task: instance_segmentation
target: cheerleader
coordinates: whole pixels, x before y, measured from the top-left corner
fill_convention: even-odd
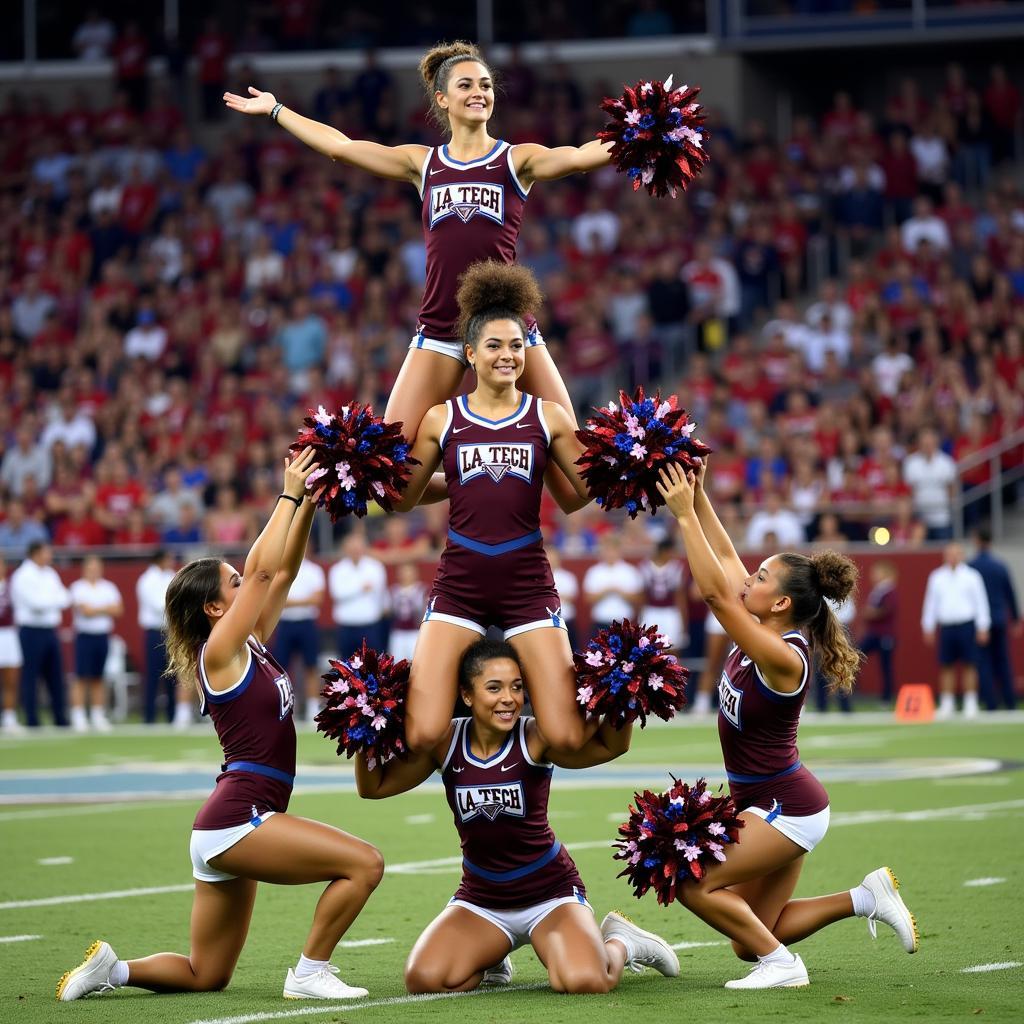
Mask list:
[[[685,621],[685,569],[680,559],[674,556],[674,540],[670,537],[663,537],[657,544],[653,556],[640,565],[639,570],[643,586],[643,607],[640,620],[647,625],[655,624],[669,642],[673,651],[680,652],[687,644],[687,635]]]
[[[195,885],[189,954],[160,953],[140,959],[121,961],[106,941],[94,942],[83,963],[60,978],[56,999],[66,1002],[128,985],[165,993],[221,990],[229,984],[247,936],[259,881],[290,885],[328,882],[316,905],[313,923],[295,968],[286,971],[285,998],[348,999],[367,995],[366,989],[345,985],[330,962],[335,947],[381,879],[384,862],[375,847],[332,826],[286,814],[295,774],[296,744],[291,680],[264,643],[274,631],[306,549],[316,504],[306,494],[306,478],[317,468],[309,448],[286,464],[283,491],[264,530],[251,548],[242,574],[218,558],[201,558],[178,570],[167,592],[167,650],[171,671],[180,678],[196,680],[203,713],[210,715],[223,748],[224,762],[214,790],[200,810],[193,826],[190,848]]]
[[[397,511],[415,508],[437,466],[443,465],[450,505],[447,541],[433,583],[412,664],[407,705],[406,736],[411,748],[423,752],[433,748],[449,726],[461,654],[492,625],[502,630],[521,660],[538,723],[548,741],[558,750],[577,750],[585,740],[586,723],[577,708],[572,654],[540,527],[540,506],[545,468],[554,461],[573,485],[576,509],[591,500],[575,463],[582,449],[570,417],[559,405],[522,393],[517,387],[526,363],[527,313],[542,300],[533,275],[526,269],[490,261],[472,266],[464,276],[458,294],[466,356],[478,381],[475,391],[431,408],[424,417],[412,454],[417,459]]]
[[[626,966],[634,970],[649,966],[671,978],[680,971],[677,956],[664,940],[637,927],[620,914],[608,913],[599,929],[574,862],[548,825],[547,805],[554,766],[584,768],[614,760],[629,748],[631,725],[617,730],[606,722],[575,755],[556,754],[534,719],[522,715],[525,692],[518,653],[509,643],[479,639],[465,650],[458,671],[458,692],[471,717],[450,720],[440,740],[430,751],[370,769],[363,754],[356,757],[356,785],[361,796],[376,800],[410,791],[439,769],[461,842],[464,864],[461,884],[445,909],[420,935],[406,963],[405,980],[410,993],[468,991],[482,984],[508,983],[513,969],[507,954],[529,943],[547,968],[552,989],[568,993],[605,993],[616,987]]]
[[[272,93],[249,87],[248,98],[225,92],[224,101],[231,110],[270,117],[304,144],[333,159],[384,178],[407,182],[420,192],[426,248],[426,278],[418,325],[384,413],[388,422],[401,421],[409,438],[414,437],[427,409],[457,394],[468,362],[457,327],[459,313],[455,298],[461,274],[474,262],[491,258],[509,264],[516,262],[516,245],[527,198],[533,184],[601,168],[610,162],[610,146],[593,140],[580,147],[565,146],[550,148],[532,142],[513,146],[488,134],[495,103],[495,76],[474,44],[459,41],[435,46],[421,58],[419,68],[433,120],[450,141],[438,147],[408,144],[393,147],[352,139],[333,127],[309,119],[280,104]],[[561,406],[575,426],[573,404],[529,309],[525,316],[524,350],[528,352],[520,386],[528,393]],[[561,480],[554,488],[559,502],[572,502],[571,484]]]
[[[420,580],[418,568],[414,562],[406,562],[398,565],[396,582],[390,589],[391,626],[389,642],[389,651],[396,660],[412,660],[419,631],[419,627],[427,602],[427,590]]]
[[[800,761],[796,740],[800,714],[808,689],[812,653],[817,655],[827,678],[841,691],[850,692],[861,660],[827,602],[847,600],[855,587],[857,571],[850,559],[828,550],[810,557],[788,552],[767,558],[753,574],[748,573],[714,511],[704,488],[705,463],[696,475],[673,464],[661,472],[659,491],[679,524],[691,573],[709,608],[733,642],[719,685],[719,732],[731,794],[746,823],[738,843],[729,847],[725,860],[710,867],[702,879],[680,886],[680,900],[696,915],[731,939],[738,957],[756,963],[747,977],[725,983],[727,988],[752,989],[805,986],[810,982],[802,959],[786,947],[832,923],[853,916],[867,917],[872,936],[878,920],[894,928],[906,952],[915,953],[919,943],[915,923],[897,890],[898,884],[890,868],[878,868],[851,890],[810,899],[791,899],[806,855],[824,838],[829,822],[829,798],[822,784]]]

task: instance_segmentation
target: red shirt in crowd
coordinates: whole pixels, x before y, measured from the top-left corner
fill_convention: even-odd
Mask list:
[[[145,77],[149,50],[148,44],[144,36],[137,32],[125,32],[117,40],[114,46],[112,55],[115,63],[117,77],[121,80],[137,80]]]

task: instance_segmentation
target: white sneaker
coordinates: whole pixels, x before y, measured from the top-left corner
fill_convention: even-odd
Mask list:
[[[974,718],[978,717],[980,711],[978,697],[977,693],[964,693],[962,712],[965,718]]]
[[[89,725],[87,716],[84,708],[72,708],[70,711],[70,723],[72,731],[79,733],[85,733],[89,731]]]
[[[91,714],[90,721],[91,727],[97,731],[106,733],[112,731],[112,725],[103,711],[95,711]]]
[[[614,911],[607,914],[601,924],[601,932],[605,941],[616,939],[622,942],[628,951],[633,949],[633,956],[628,959],[625,966],[635,972],[640,972],[646,967],[652,967],[666,977],[675,977],[679,975],[680,966],[676,953],[661,937],[640,928],[624,915]]]
[[[188,729],[193,723],[191,705],[182,703],[176,706],[172,727],[177,730]]]
[[[28,730],[18,721],[16,717],[8,718],[5,717],[0,727],[0,734],[8,737],[23,736],[27,735]]]
[[[954,699],[947,700],[943,697],[940,701],[935,713],[935,720],[948,720],[954,717],[956,710]]]
[[[65,973],[59,981],[56,990],[56,1000],[61,1001],[70,1001],[92,994],[100,995],[115,989],[109,980],[111,972],[118,959],[110,945],[106,941],[97,940],[87,950],[83,962],[77,967]]]
[[[880,921],[887,924],[895,930],[906,952],[915,953],[920,943],[915,919],[898,893],[899,882],[889,867],[882,867],[866,875],[862,884],[873,895],[875,902],[874,911],[867,917],[869,930],[873,938],[877,937],[876,921]]]
[[[711,698],[710,694],[706,693],[698,692],[695,697],[691,712],[692,716],[705,717],[712,715]]]
[[[329,964],[310,975],[300,978],[296,977],[292,968],[288,970],[283,992],[284,999],[353,999],[368,996],[368,989],[349,986],[337,976],[341,972],[334,965]]]
[[[799,955],[793,953],[793,961],[789,964],[777,964],[758,961],[746,977],[726,982],[724,987],[728,989],[754,989],[806,987],[810,984],[805,965]]]
[[[511,983],[514,973],[514,968],[510,957],[506,956],[501,962],[485,971],[480,983],[480,987],[494,987],[507,985]]]

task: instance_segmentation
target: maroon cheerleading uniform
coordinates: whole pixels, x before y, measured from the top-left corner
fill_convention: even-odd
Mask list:
[[[14,625],[13,610],[13,604],[11,599],[9,579],[5,578],[0,581],[0,629],[5,628],[12,628]]]
[[[735,645],[727,657],[719,685],[719,733],[731,794],[738,809],[757,807],[769,813],[766,820],[770,822],[775,814],[799,817],[813,815],[825,809],[829,803],[827,792],[818,780],[800,761],[797,743],[799,717],[806,695],[809,676],[809,644],[801,632],[794,631],[783,634],[783,639],[797,651],[803,663],[803,674],[800,689],[792,694],[779,693],[768,687],[756,665]]]
[[[639,568],[644,590],[644,606],[654,608],[678,608],[678,594],[683,582],[683,567],[681,561],[672,559],[660,567],[650,560],[642,564]]]
[[[541,400],[523,393],[518,410],[511,415],[495,422],[471,412],[465,395],[447,401],[448,416],[440,440],[450,505],[447,543],[439,563],[423,622],[436,618],[483,632],[491,625],[509,632],[544,626],[564,627],[559,598],[544,549],[540,524],[540,506],[550,438]]]
[[[200,651],[201,714],[210,715],[223,749],[224,763],[213,792],[198,812],[193,828],[197,830],[225,829],[243,824],[268,811],[286,812],[294,782],[296,759],[296,735],[292,716],[293,694],[290,678],[265,646],[250,635],[247,644],[251,660],[244,676],[234,687],[218,693],[211,692],[202,661],[204,649]]]
[[[420,582],[404,586],[393,586],[390,592],[391,610],[391,629],[401,631],[417,631],[422,619],[426,602],[426,589]]]
[[[512,160],[512,147],[506,142],[498,140],[487,155],[471,162],[461,162],[451,158],[445,145],[431,149],[423,165],[420,192],[422,199],[422,220],[426,249],[426,277],[415,343],[420,345],[425,338],[454,342],[460,341],[457,331],[459,312],[456,301],[459,278],[472,263],[490,258],[509,264],[516,262],[516,247],[527,196],[516,175]],[[528,316],[526,326],[531,337],[527,341],[535,340],[536,321]]]
[[[471,719],[465,718],[454,721],[454,735],[442,769],[442,779],[460,839],[463,856],[463,878],[454,898],[491,910],[511,910],[569,896],[585,901],[586,891],[572,858],[553,833],[546,816],[553,765],[536,763],[529,755],[526,737],[526,718],[519,717],[501,750],[485,762],[472,755],[470,747]]]

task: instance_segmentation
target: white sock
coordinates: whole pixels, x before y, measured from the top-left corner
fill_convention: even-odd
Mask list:
[[[706,714],[710,712],[711,708],[711,698],[709,693],[697,692],[693,707],[694,713],[701,714]]]
[[[313,960],[308,958],[303,954],[301,954],[294,972],[295,978],[303,978],[312,975],[328,966],[330,960]]]
[[[90,717],[93,722],[106,720],[105,710],[101,707],[95,707],[95,706],[90,709]]]
[[[763,963],[777,965],[791,965],[795,959],[795,955],[790,952],[785,945],[781,944],[777,948],[767,955],[758,957],[759,961]]]
[[[872,893],[862,884],[861,884],[849,890],[853,906],[854,916],[866,918],[870,916],[875,910],[875,899]]]
[[[953,693],[943,693],[940,698],[940,708],[943,710],[953,710],[955,707],[955,699]]]
[[[85,708],[81,707],[72,707],[70,710],[70,717],[73,724],[87,724],[87,717]]]
[[[965,692],[963,699],[963,711],[968,712],[977,711],[979,706],[978,701],[978,696],[977,692]]]
[[[18,725],[17,712],[13,709],[7,709],[2,711],[2,719],[0,719],[0,723],[4,726]]]
[[[174,721],[178,723],[191,723],[192,719],[192,714],[191,705],[187,703],[182,702],[176,704]]]
[[[129,970],[127,962],[119,960],[113,965],[108,980],[110,984],[116,987],[121,987],[127,984],[129,976]]]

